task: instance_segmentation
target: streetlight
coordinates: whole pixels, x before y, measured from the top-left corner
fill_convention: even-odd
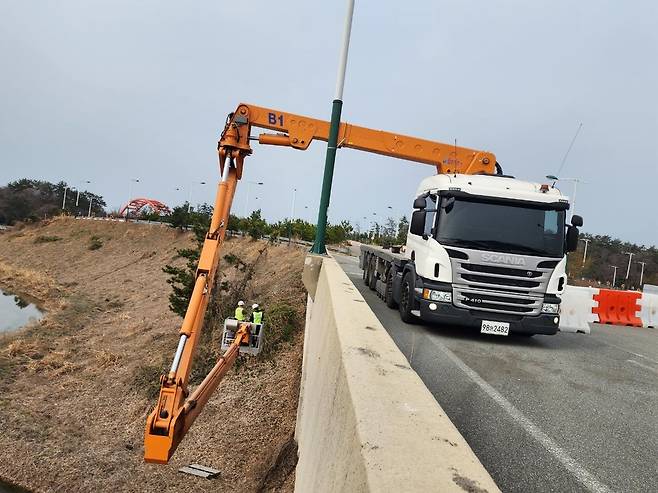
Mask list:
[[[265,184],[263,182],[247,181],[247,189],[243,216],[247,218],[248,210],[248,206],[250,193],[251,189],[251,185],[257,185],[261,186]]]
[[[292,199],[291,212],[290,219],[288,227],[288,234],[289,244],[291,243],[292,229],[292,225],[294,218],[295,201],[296,197],[297,188],[293,188]]]
[[[618,267],[616,266],[609,266],[612,267],[614,269],[612,285],[613,289],[614,288],[616,283],[616,274]]]
[[[630,271],[631,263],[634,253],[630,252],[623,252],[623,254],[627,254],[629,255],[629,259],[626,276],[625,278],[627,282],[629,277]]]
[[[582,262],[583,266],[585,265],[587,252],[589,242],[592,241],[589,239],[582,238],[579,240],[585,242],[584,252],[583,256],[583,260]]]
[[[343,93],[352,22],[354,7],[354,0],[347,0],[347,15],[345,21],[342,46],[339,64],[335,95],[332,105],[332,110],[328,136],[321,195],[319,204],[316,237],[311,252],[318,254],[327,255],[325,242],[328,210],[330,200],[335,161],[338,144],[338,135],[343,102]]]
[[[573,193],[572,197],[570,211],[571,209],[571,217],[573,217],[575,210],[577,187],[578,183],[588,184],[580,178],[559,178],[554,175],[546,175],[546,178],[554,180],[553,186],[557,181],[568,181],[573,182]]]
[[[639,286],[640,290],[642,288],[643,276],[644,268],[646,264],[647,263],[642,261],[638,261],[635,263],[641,264],[641,270]]]
[[[78,187],[76,198],[76,207],[78,207],[79,203],[80,190]],[[79,183],[82,185],[86,183],[87,184],[91,183],[91,181],[87,180],[83,180]]]
[[[62,208],[64,211],[65,207],[65,204],[67,192],[68,188],[69,189],[68,185],[65,185],[64,193],[63,195]]]
[[[130,208],[130,203],[132,199],[132,184],[135,183],[139,183],[141,179],[135,178],[131,178],[129,182],[129,186],[128,201],[126,207],[126,220],[128,220]]]
[[[192,193],[193,187],[196,183],[190,183],[188,197],[188,206],[187,213],[189,214],[191,210],[191,205]],[[200,181],[202,182],[198,182],[199,185],[204,185],[207,183],[204,181]]]

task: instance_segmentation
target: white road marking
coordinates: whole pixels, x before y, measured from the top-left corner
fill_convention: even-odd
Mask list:
[[[612,491],[584,468],[552,439],[546,434],[493,387],[489,384],[449,349],[439,342],[429,338],[431,343],[439,349],[495,402],[521,427],[538,442],[570,472],[588,491],[598,493],[607,493]]]
[[[606,342],[605,344],[616,348],[633,355],[647,360],[653,363],[658,364],[658,361],[652,359],[648,357],[641,354],[630,351],[620,346]]]
[[[629,359],[627,361],[645,369],[655,373],[658,374],[658,370],[642,363]]]

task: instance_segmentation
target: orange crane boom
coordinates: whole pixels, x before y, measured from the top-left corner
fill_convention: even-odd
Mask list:
[[[196,273],[195,284],[179,334],[179,341],[169,373],[160,377],[161,387],[157,404],[147,419],[144,443],[144,457],[147,462],[167,463],[207,401],[237,357],[241,346],[249,340],[249,324],[241,325],[231,346],[191,395],[188,388],[189,377],[208,302],[211,296],[237,182],[241,178],[245,157],[253,153],[249,142],[256,139],[262,144],[289,146],[301,150],[306,150],[313,140],[328,141],[330,122],[247,104],[240,104],[234,112],[229,114],[218,144],[219,167],[221,176],[210,226],[203,245]],[[341,123],[339,129],[338,147],[345,147],[435,166],[438,173],[491,174],[499,171],[495,156],[491,153],[348,124]],[[280,132],[260,134],[257,138],[251,136],[252,126]]]

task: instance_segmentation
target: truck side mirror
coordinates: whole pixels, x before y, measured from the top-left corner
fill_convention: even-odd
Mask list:
[[[413,211],[410,227],[410,233],[414,235],[421,236],[424,234],[425,225],[426,217],[426,211],[424,210]]]
[[[448,197],[448,198],[443,201],[442,200],[441,208],[445,210],[446,213],[451,213],[449,212],[453,209],[455,202],[455,197]]]
[[[572,252],[577,250],[579,233],[578,228],[573,225],[568,227],[566,234],[566,248],[567,252]]]
[[[578,215],[573,215],[571,219],[571,222],[572,226],[578,227],[582,227],[583,225],[583,220],[582,216]]]
[[[425,209],[426,205],[426,197],[422,196],[415,199],[413,204],[413,208],[416,209]]]

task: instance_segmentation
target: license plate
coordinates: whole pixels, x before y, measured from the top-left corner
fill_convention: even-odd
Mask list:
[[[509,334],[509,330],[510,324],[507,322],[503,322],[489,321],[483,320],[481,324],[481,333],[507,336]]]

